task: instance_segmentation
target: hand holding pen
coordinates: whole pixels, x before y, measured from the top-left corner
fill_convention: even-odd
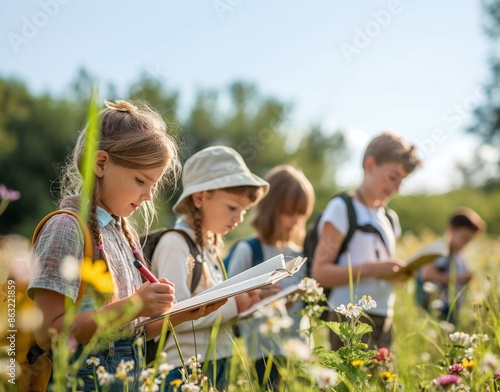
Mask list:
[[[141,299],[143,304],[141,315],[151,317],[168,311],[175,302],[175,291],[174,284],[165,278],[157,279],[139,260],[134,260],[134,265],[151,284],[143,284],[137,292]]]

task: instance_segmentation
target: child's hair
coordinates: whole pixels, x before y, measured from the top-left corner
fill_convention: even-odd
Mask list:
[[[408,143],[401,137],[391,132],[384,132],[370,141],[365,151],[362,163],[363,167],[367,157],[372,156],[377,164],[380,165],[387,162],[397,162],[403,165],[408,174],[414,171],[416,167],[420,166],[421,162],[417,154],[417,150],[415,146]]]
[[[119,100],[114,103],[105,101],[106,108],[100,112],[99,142],[98,149],[108,152],[111,161],[118,166],[131,169],[147,169],[164,167],[163,177],[157,187],[153,188],[153,198],[158,194],[160,184],[164,183],[168,177],[175,181],[180,171],[180,165],[177,146],[174,140],[166,132],[166,125],[161,116],[144,102],[130,102]],[[82,164],[85,147],[87,126],[79,136],[73,152],[72,159],[68,159],[61,183],[62,188],[61,197],[78,194],[81,192],[83,183],[81,174]],[[107,262],[106,253],[103,247],[103,238],[97,220],[96,200],[100,197],[102,179],[96,177],[93,192],[90,209],[89,226],[99,250],[99,257]],[[145,208],[141,211],[144,221],[147,227],[156,213],[153,201],[144,202]],[[131,249],[135,250],[140,246],[132,237],[128,228],[127,218],[121,218],[122,230],[128,241]]]
[[[486,223],[484,221],[476,212],[469,208],[465,207],[456,210],[451,216],[449,220],[449,228],[467,228],[475,232],[480,232],[484,231],[486,227]]]
[[[231,148],[223,146],[212,146],[204,149],[191,156],[184,165],[182,181],[184,190],[172,210],[179,216],[185,216],[194,226],[197,244],[203,248],[201,213],[195,206],[191,196],[195,193],[203,191],[211,192],[220,190],[248,198],[253,205],[267,193],[270,185],[261,178],[251,173],[240,154]],[[214,242],[219,244],[219,239],[215,235]]]
[[[252,226],[256,229],[263,241],[271,243],[275,241],[284,239],[279,218],[281,214],[288,213],[297,213],[304,217],[304,224],[312,212],[315,198],[314,190],[310,182],[302,172],[289,165],[283,165],[272,168],[264,178],[270,183],[270,191],[256,206],[253,212]],[[299,237],[305,233],[297,233]],[[305,232],[305,227],[301,229]]]

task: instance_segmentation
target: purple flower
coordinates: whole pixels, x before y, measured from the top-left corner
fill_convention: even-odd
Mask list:
[[[4,184],[0,184],[0,199],[5,199],[9,201],[14,201],[18,200],[21,197],[20,192],[13,190],[7,188]]]
[[[448,369],[447,369],[449,373],[459,374],[460,373],[464,370],[463,366],[460,364],[456,364],[449,366]]]
[[[460,384],[461,380],[462,379],[458,376],[454,374],[450,374],[448,375],[444,375],[437,378],[437,382],[438,382],[440,386],[456,385]]]

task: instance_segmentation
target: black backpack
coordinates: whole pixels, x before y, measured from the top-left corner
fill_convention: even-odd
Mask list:
[[[362,225],[360,226],[357,221],[357,216],[353,204],[351,195],[346,192],[342,192],[332,198],[339,197],[346,203],[348,216],[349,228],[339,249],[336,259],[332,260],[333,264],[338,264],[339,258],[347,249],[350,241],[357,230],[368,233],[378,234],[387,250],[388,247],[383,236],[377,228],[370,224]],[[313,223],[309,224],[306,231],[303,248],[305,257],[307,257],[307,276],[310,276],[314,254],[319,239],[318,232],[318,227],[322,214],[320,214]],[[394,223],[386,207],[385,214],[394,230]],[[327,299],[328,298],[332,288],[324,288],[324,293]],[[321,319],[326,320],[327,312],[323,312]],[[327,304],[320,304],[320,306],[327,306]]]
[[[156,247],[163,235],[169,232],[175,232],[181,234],[184,238],[189,248],[191,256],[195,259],[192,274],[192,278],[190,290],[192,294],[197,287],[202,275],[202,263],[198,261],[200,255],[200,251],[191,237],[184,231],[180,229],[174,229],[162,228],[154,231],[140,238],[142,244],[144,244],[142,249],[145,260],[149,267],[151,267],[152,258]],[[155,360],[158,350],[159,342],[156,338],[146,341],[146,365],[151,363]],[[169,332],[168,330],[166,338],[168,338]]]

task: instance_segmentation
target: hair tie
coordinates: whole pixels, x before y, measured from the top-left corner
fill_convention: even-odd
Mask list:
[[[134,254],[138,254],[139,252],[139,250],[137,249],[133,249],[132,252]]]
[[[105,99],[104,103],[107,108],[113,110],[131,113],[134,113],[138,111],[138,108],[130,103],[130,102],[122,100],[116,100],[115,102],[107,101]]]
[[[103,244],[99,244],[98,246],[98,250],[103,250],[104,249],[104,245]]]

